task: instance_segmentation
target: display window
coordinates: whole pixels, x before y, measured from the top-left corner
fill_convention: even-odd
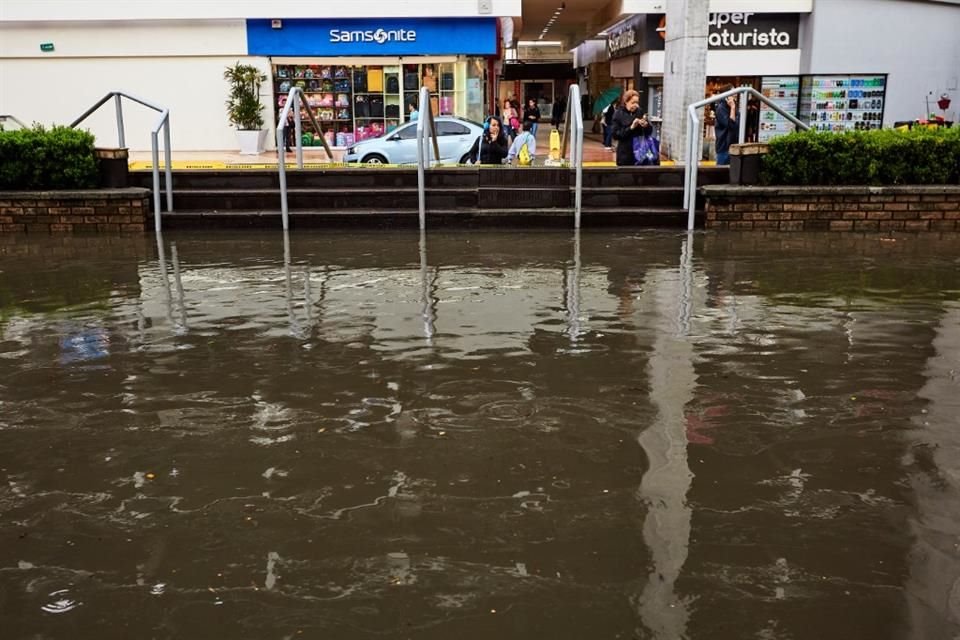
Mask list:
[[[877,129],[882,128],[887,78],[886,74],[862,74],[858,75],[823,75],[802,77],[799,117],[814,129],[824,131],[844,131]]]
[[[448,62],[413,63],[399,60],[394,64],[348,64],[344,61],[319,60],[315,63],[293,64],[278,63],[273,65],[274,87],[277,105],[281,110],[287,101],[289,91],[294,85],[303,89],[308,103],[315,112],[329,146],[348,147],[356,142],[380,136],[411,120],[415,110],[419,111],[419,89],[422,85],[430,90],[434,115],[448,115],[468,118],[483,111],[483,76],[477,77],[471,71],[482,70],[483,66],[464,59]],[[318,135],[305,129],[303,143],[307,146],[322,146]],[[300,118],[308,120],[305,110]]]

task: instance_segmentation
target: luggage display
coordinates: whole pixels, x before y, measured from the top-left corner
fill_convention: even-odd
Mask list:
[[[369,114],[371,118],[384,118],[384,99],[379,96],[370,96],[368,101],[369,105]]]
[[[392,74],[387,76],[386,81],[386,92],[388,93],[395,94],[400,92],[399,76]]]
[[[383,73],[382,69],[374,68],[369,68],[367,74],[367,88],[370,93],[376,93],[383,92]]]

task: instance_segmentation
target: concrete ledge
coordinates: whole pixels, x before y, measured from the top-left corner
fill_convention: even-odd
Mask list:
[[[85,232],[102,233],[125,232],[143,232],[149,205],[149,190],[140,188],[49,191],[0,191],[0,233],[64,233]]]
[[[936,185],[932,186],[904,185],[885,187],[861,186],[825,186],[805,187],[787,186],[767,187],[719,186],[703,187],[707,229],[747,231],[864,231],[960,232],[960,185]]]

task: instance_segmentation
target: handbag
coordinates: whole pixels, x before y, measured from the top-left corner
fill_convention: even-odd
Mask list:
[[[652,135],[646,136],[638,136],[633,139],[633,153],[637,166],[657,166],[660,164],[659,141],[656,137]]]

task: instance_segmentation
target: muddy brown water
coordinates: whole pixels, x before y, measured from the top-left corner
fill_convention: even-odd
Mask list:
[[[927,639],[958,637],[960,610],[960,241],[938,236],[738,235],[651,233],[430,233],[423,248],[416,233],[292,233],[286,262],[280,231],[241,234],[165,234],[159,247],[152,236],[116,238],[14,237],[0,241],[0,637],[7,639],[216,638]]]

